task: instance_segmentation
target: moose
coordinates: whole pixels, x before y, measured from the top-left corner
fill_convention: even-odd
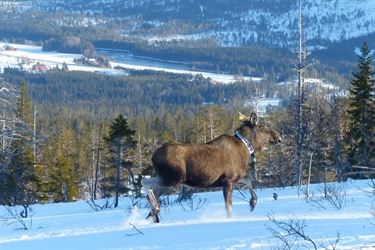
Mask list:
[[[223,187],[223,192],[227,216],[229,219],[232,215],[232,195],[234,187],[238,182],[242,183],[248,186],[251,194],[251,198],[249,203],[250,211],[253,211],[257,202],[257,197],[253,189],[251,182],[251,177],[246,174],[246,167],[250,156],[255,160],[255,153],[264,149],[269,144],[275,144],[280,143],[282,139],[279,133],[263,125],[259,124],[257,115],[253,112],[249,118],[239,112],[240,120],[244,123],[236,130],[234,135],[222,135],[207,143],[201,144],[168,144],[157,149],[152,156],[152,161],[154,169],[156,170],[157,176],[152,178],[143,178],[141,181],[146,193],[146,197],[151,210],[146,219],[152,216],[154,222],[159,223],[158,213],[160,212],[160,206],[157,199],[170,187],[184,185],[191,187],[203,188],[216,187]]]

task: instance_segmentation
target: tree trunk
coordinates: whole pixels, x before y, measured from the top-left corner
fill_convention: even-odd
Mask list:
[[[67,185],[64,181],[63,186],[63,195],[62,202],[65,203],[67,199]]]
[[[332,111],[334,118],[334,162],[337,174],[337,179],[339,184],[342,180],[342,164],[340,158],[341,160],[341,151],[340,134],[339,128],[340,126],[338,110],[336,97],[334,94],[333,99]]]
[[[135,190],[136,196],[139,196],[140,194],[138,187],[136,183],[134,175],[131,169],[131,165],[127,167],[127,169],[131,178],[131,181],[133,186]]]
[[[306,191],[306,197],[309,197],[309,187],[311,179],[311,175],[312,159],[313,153],[310,154],[310,159],[308,173],[308,177]]]
[[[115,189],[116,187],[115,196],[115,202],[114,207],[118,207],[119,190],[120,180],[120,170],[121,166],[122,150],[122,146],[118,146],[117,151],[117,159],[116,174]]]
[[[96,195],[97,191],[98,177],[99,169],[100,159],[101,143],[100,143],[101,141],[102,125],[100,124],[98,139],[97,157],[96,161],[95,174],[94,181],[93,194],[93,198],[95,201],[97,197]]]

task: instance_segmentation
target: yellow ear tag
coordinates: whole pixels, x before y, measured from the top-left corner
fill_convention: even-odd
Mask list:
[[[241,121],[244,120],[244,117],[241,113],[239,116],[239,120]]]

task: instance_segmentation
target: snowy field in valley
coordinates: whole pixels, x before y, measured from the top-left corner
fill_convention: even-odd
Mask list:
[[[354,181],[350,179],[346,183],[340,184],[334,183],[336,190],[340,190],[343,208],[337,209],[326,200],[319,202],[320,208],[316,206],[318,202],[306,202],[304,198],[297,196],[297,189],[293,187],[257,190],[258,204],[254,211],[250,213],[248,203],[249,193],[234,191],[233,218],[226,218],[222,192],[209,192],[196,194],[192,204],[184,202],[180,204],[174,203],[177,196],[169,196],[170,205],[164,206],[161,212],[161,223],[157,224],[145,219],[149,211],[144,199],[140,200],[137,207],[133,207],[134,200],[124,197],[120,199],[120,207],[96,211],[86,202],[64,203],[40,205],[33,205],[28,218],[23,221],[28,230],[22,230],[22,224],[10,219],[9,211],[20,211],[20,207],[0,207],[0,250],[21,249],[127,249],[269,249],[282,246],[282,242],[273,236],[269,227],[283,235],[287,234],[268,219],[270,214],[279,222],[288,222],[292,217],[296,222],[305,223],[304,233],[315,243],[318,249],[333,249],[334,242],[339,239],[335,249],[375,249],[375,217],[370,213],[374,211],[374,192],[372,183],[368,180]],[[293,246],[301,245],[297,249],[314,249],[312,243],[297,238]],[[321,197],[321,186],[315,184],[310,187],[310,192],[314,192],[314,198]],[[278,200],[273,200],[273,193],[278,193]],[[97,205],[103,205],[105,201],[97,200]],[[16,223],[8,225],[11,221]]]
[[[0,42],[0,72],[7,67],[19,67],[19,63],[26,59],[30,60],[34,63],[38,63],[51,67],[56,67],[57,64],[61,69],[64,62],[67,65],[69,70],[86,71],[96,72],[104,74],[115,75],[120,75],[125,73],[119,70],[113,69],[114,67],[119,66],[125,68],[139,70],[155,70],[183,74],[189,74],[196,75],[200,74],[207,78],[208,76],[214,81],[224,83],[231,83],[235,81],[233,75],[209,73],[207,72],[191,71],[179,69],[170,69],[131,64],[111,62],[112,69],[104,69],[102,68],[78,65],[72,61],[76,58],[81,58],[83,54],[72,54],[52,52],[43,52],[42,47],[38,46],[24,45]],[[17,51],[9,51],[5,50],[5,46],[11,46],[17,49]],[[244,79],[258,81],[262,78],[253,78],[245,77]]]

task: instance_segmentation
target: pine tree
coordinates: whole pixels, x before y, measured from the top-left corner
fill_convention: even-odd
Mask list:
[[[374,167],[374,149],[375,144],[374,139],[375,126],[374,85],[375,82],[373,78],[374,73],[371,69],[372,57],[365,41],[361,49],[361,54],[357,56],[359,60],[358,67],[352,74],[353,78],[350,82],[352,86],[349,90],[350,93],[349,98],[350,103],[348,113],[350,120],[346,141],[349,151],[349,161],[354,165],[358,164],[363,167],[367,168],[370,167]]]

